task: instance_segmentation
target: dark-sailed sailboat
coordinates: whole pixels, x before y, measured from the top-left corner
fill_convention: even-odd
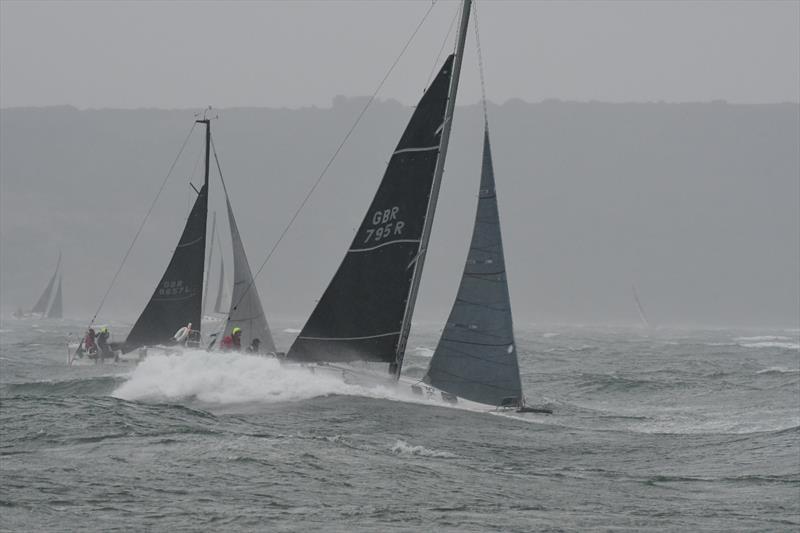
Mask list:
[[[126,353],[141,347],[173,344],[173,335],[181,328],[191,322],[193,334],[189,344],[199,347],[204,296],[203,284],[207,230],[210,157],[212,148],[210,119],[204,118],[195,122],[206,125],[204,184],[197,193],[197,197],[191,210],[182,234],[166,270],[147,305],[123,343],[113,346]],[[233,296],[226,331],[239,324],[243,331],[243,339],[249,342],[254,338],[260,338],[263,352],[276,351],[252,277],[224,181],[220,173],[227,206],[233,246],[233,257],[235,278]],[[220,291],[215,309],[220,310],[224,279],[224,271],[220,271]]]
[[[51,319],[61,319],[63,316],[62,287],[62,276],[63,275],[59,274],[58,285],[52,302],[46,316]]]
[[[388,363],[390,374],[399,379],[437,201],[447,150],[470,10],[470,0],[465,0],[455,54],[449,56],[419,102],[393,154],[374,198],[338,270],[287,354],[289,360],[304,362],[339,362],[362,361]]]
[[[125,353],[144,346],[164,345],[170,344],[176,331],[191,322],[193,330],[201,331],[202,302],[207,223],[210,150],[210,119],[205,118],[195,121],[206,125],[204,183],[197,193],[197,197],[190,212],[182,234],[166,270],[154,291],[152,296],[123,343],[118,347]]]
[[[17,318],[35,317],[38,318],[51,318],[58,319],[62,318],[63,311],[62,306],[61,263],[62,255],[60,250],[54,272],[44,290],[28,314],[19,310],[13,314]],[[58,279],[58,285],[55,284]]]

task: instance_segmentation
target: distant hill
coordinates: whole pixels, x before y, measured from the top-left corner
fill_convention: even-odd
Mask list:
[[[800,105],[730,105],[723,102],[688,104],[615,104],[548,101],[535,104],[514,100],[488,108],[514,312],[518,322],[634,323],[638,318],[629,286],[635,283],[652,319],[659,324],[720,324],[798,326],[800,319]],[[91,316],[194,120],[192,110],[79,110],[67,107],[3,109],[0,113],[0,290],[3,314],[32,305],[50,275],[60,246],[64,254],[64,307],[67,316]],[[336,98],[331,108],[277,109],[255,108],[222,109],[213,125],[214,140],[254,271],[362,108],[363,99]],[[411,110],[392,101],[376,103],[366,115],[257,283],[269,316],[304,320],[331,277],[364,213]],[[464,261],[475,207],[481,144],[481,112],[477,105],[458,109],[416,318],[440,323],[446,319]],[[187,182],[200,183],[201,136],[195,132],[156,206],[104,311],[108,317],[132,319],[141,310],[165,267],[194,194]],[[212,206],[223,216],[219,181],[212,177]]]

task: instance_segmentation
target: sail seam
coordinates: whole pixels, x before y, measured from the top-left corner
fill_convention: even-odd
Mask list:
[[[299,336],[298,339],[309,340],[338,341],[357,340],[363,340],[390,336],[397,335],[401,333],[399,330],[394,332],[367,336],[355,337],[319,337]]]
[[[357,252],[364,252],[374,250],[391,244],[404,243],[418,243],[421,241],[418,239],[399,239],[397,240],[391,241],[384,243],[378,245],[373,247],[367,248],[353,249],[349,249],[348,253],[352,252],[356,253]]]
[[[453,339],[442,337],[442,341],[454,342],[454,343],[474,345],[492,347],[500,347],[512,345],[513,341],[512,342],[498,343],[500,344],[492,343],[482,343],[470,341],[465,341]]]

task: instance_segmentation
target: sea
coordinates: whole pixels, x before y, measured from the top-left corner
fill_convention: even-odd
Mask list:
[[[529,404],[552,407],[553,414],[520,414],[446,403],[437,398],[419,397],[386,383],[353,385],[335,374],[321,374],[268,357],[188,350],[181,355],[150,354],[142,363],[96,364],[80,359],[68,367],[67,343],[86,326],[79,321],[7,320],[0,322],[0,528],[4,531],[255,531],[408,532],[651,531],[800,531],[800,329],[643,329],[632,327],[526,326],[516,328],[522,379]],[[435,325],[419,325],[412,332],[404,372],[411,379],[423,377],[440,332]],[[289,346],[298,324],[274,327],[279,348]],[[126,325],[111,323],[112,336],[121,341]]]

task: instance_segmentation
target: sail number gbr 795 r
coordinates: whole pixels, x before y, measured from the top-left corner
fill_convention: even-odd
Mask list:
[[[402,234],[405,222],[398,219],[398,213],[400,208],[397,205],[391,208],[375,211],[371,220],[373,227],[366,229],[366,236],[363,243],[376,243],[387,239],[392,236],[398,236]]]

